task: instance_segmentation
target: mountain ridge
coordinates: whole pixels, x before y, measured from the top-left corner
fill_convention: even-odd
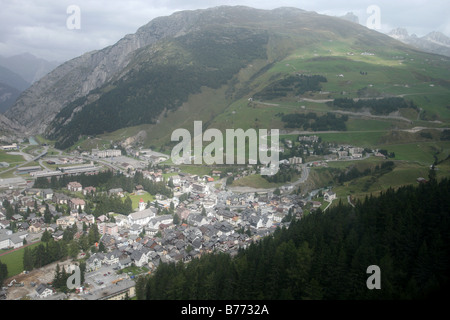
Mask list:
[[[223,6],[214,8],[176,12],[170,16],[156,18],[140,28],[133,34],[126,35],[114,45],[84,54],[61,65],[24,92],[6,114],[8,118],[27,127],[27,134],[45,134],[53,139],[58,140],[66,147],[74,143],[83,135],[94,135],[144,123],[137,115],[131,118],[132,112],[153,112],[146,123],[156,126],[173,113],[194,94],[198,94],[201,87],[208,86],[207,77],[222,77],[211,89],[226,85],[226,96],[233,99],[251,94],[260,86],[258,78],[266,73],[276,63],[280,62],[301,47],[313,49],[320,43],[344,42],[350,49],[364,51],[386,47],[407,52],[412,49],[386,35],[342,19],[291,8],[280,8],[272,10],[263,10],[240,6]],[[98,115],[103,112],[108,116],[114,115],[119,120],[125,120],[122,124],[108,127]],[[260,43],[253,57],[246,42],[253,43],[265,33],[267,37],[266,44]],[[159,100],[161,105],[151,111],[141,107]],[[152,96],[148,93],[155,88],[167,94]],[[178,81],[177,72],[179,77],[182,72],[187,83],[175,85]],[[161,82],[154,79],[162,79],[170,73],[173,77]],[[210,52],[211,45],[221,53]],[[134,100],[140,109],[131,107]],[[251,68],[252,64],[258,65],[258,71]],[[123,112],[122,118],[113,112]],[[241,75],[244,71],[248,73],[245,79]],[[230,73],[222,78],[225,69]],[[162,104],[173,98],[167,106]],[[208,34],[204,39],[197,35]],[[185,88],[187,93],[178,95]],[[152,87],[146,83],[153,80]],[[250,56],[258,60],[251,62]],[[224,112],[222,108],[213,112]],[[232,45],[226,48],[227,41]],[[128,106],[121,111],[123,104]],[[173,88],[176,95],[170,93]],[[179,124],[169,123],[174,126]]]

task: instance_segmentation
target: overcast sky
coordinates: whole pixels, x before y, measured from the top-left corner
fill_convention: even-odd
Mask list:
[[[45,59],[63,62],[89,51],[101,49],[115,43],[127,34],[134,33],[140,27],[156,17],[169,15],[176,11],[207,8],[222,5],[243,5],[264,9],[271,9],[284,6],[294,7],[333,16],[341,16],[351,11],[358,16],[360,24],[367,25],[368,18],[379,32],[387,32],[397,27],[406,28],[411,33],[422,36],[432,31],[439,31],[450,37],[450,0],[444,0],[303,0],[193,0],[134,0],[130,1],[120,0],[0,0],[0,55],[9,56],[26,52]],[[379,20],[374,20],[376,12],[372,10],[368,11],[370,5],[379,8]],[[375,25],[376,21],[381,23]]]

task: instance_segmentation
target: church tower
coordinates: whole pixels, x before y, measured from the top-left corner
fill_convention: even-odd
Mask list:
[[[139,204],[139,211],[142,211],[146,209],[146,204],[141,197]]]

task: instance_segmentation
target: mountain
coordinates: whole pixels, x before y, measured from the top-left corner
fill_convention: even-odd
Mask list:
[[[0,66],[0,113],[4,112],[11,106],[12,106],[20,94],[22,92],[30,86],[30,84],[20,76],[9,69],[4,67]]]
[[[27,53],[22,54],[9,57],[0,57],[0,113],[5,112],[9,107],[13,105],[22,92],[31,86],[31,84],[39,79],[54,69],[59,63],[55,62],[50,62]]]
[[[30,87],[30,83],[28,82],[19,75],[10,69],[6,67],[0,66],[0,82],[18,90],[19,91],[23,91]]]
[[[282,123],[273,116],[280,111],[271,108],[272,115],[255,117],[253,108],[245,108],[250,98],[286,77],[298,74],[326,76],[322,91],[333,97],[341,96],[345,92],[374,92],[378,95],[389,95],[398,81],[416,81],[423,84],[425,79],[434,79],[442,86],[449,86],[445,73],[440,73],[448,68],[448,62],[420,52],[386,35],[337,17],[328,16],[293,8],[263,10],[240,6],[224,7],[178,12],[169,16],[156,18],[111,46],[82,55],[61,65],[28,88],[5,114],[10,119],[26,127],[28,134],[42,134],[55,141],[58,147],[66,148],[87,137],[96,137],[111,134],[108,141],[139,137],[144,144],[166,144],[174,128],[191,127],[194,120],[202,120],[206,127],[222,128],[242,124],[241,128],[256,127],[282,127]],[[412,55],[418,60],[427,59],[434,65],[424,72],[422,65],[403,61],[400,56]],[[369,72],[369,77],[362,78],[362,71]],[[237,112],[242,112],[241,117],[232,116]],[[349,77],[341,81],[339,74]],[[317,85],[313,91],[319,94]],[[387,77],[391,73],[396,76]]]
[[[13,105],[16,100],[19,96],[21,92],[15,88],[0,82],[0,113],[2,113],[6,111],[11,105]]]
[[[403,28],[396,28],[389,32],[388,35],[398,40],[424,51],[444,55],[450,57],[450,38],[444,35],[443,33],[435,31],[431,32],[423,37],[419,37],[415,34],[409,35],[407,30]]]
[[[27,83],[31,84],[35,82],[50,72],[61,63],[54,61],[48,61],[44,59],[35,57],[35,56],[29,53],[24,53],[22,54],[16,55],[8,57],[0,57],[0,66],[7,68],[17,74],[24,79]]]
[[[25,130],[25,128],[21,126],[10,120],[0,113],[0,141],[7,142],[13,142],[17,140],[18,138],[22,138],[23,137],[23,133]]]
[[[353,12],[349,12],[347,13],[346,14],[346,15],[339,17],[341,18],[348,21],[359,24],[359,19],[357,15],[356,16]]]

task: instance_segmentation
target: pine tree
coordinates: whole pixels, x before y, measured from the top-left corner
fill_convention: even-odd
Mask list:
[[[7,279],[8,272],[7,265],[3,263],[0,260],[0,287],[3,286],[3,282]]]

